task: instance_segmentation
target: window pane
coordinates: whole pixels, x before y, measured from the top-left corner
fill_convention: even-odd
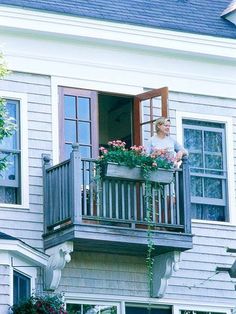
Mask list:
[[[17,200],[17,188],[13,188],[0,186],[0,203],[11,204],[17,204],[20,202],[18,201]]]
[[[68,314],[117,314],[117,308],[116,306],[106,305],[101,305],[81,304],[83,305],[77,304],[67,304],[66,307]]]
[[[206,131],[204,133],[204,147],[205,151],[212,152],[222,152],[222,133]]]
[[[76,141],[76,121],[66,120],[65,121],[65,140],[66,142],[75,143]]]
[[[172,310],[171,309],[167,309],[159,308],[161,309],[156,308],[142,307],[126,307],[126,314],[171,314],[172,312]]]
[[[202,179],[201,177],[191,176],[191,195],[194,196],[202,197],[203,195],[203,190]]]
[[[88,122],[79,122],[78,125],[78,131],[79,139],[79,143],[86,144],[91,144],[90,127],[90,123]]]
[[[64,114],[66,118],[71,118],[75,119],[76,117],[76,98],[75,96],[71,96],[65,95],[64,98]]]
[[[216,169],[218,170],[223,169],[223,165],[222,156],[219,156],[206,154],[205,157],[205,167],[209,169]],[[215,173],[218,174],[219,174],[219,170],[218,172]]]
[[[205,178],[204,181],[204,195],[205,197],[214,198],[222,199],[222,180],[220,179],[209,178]]]
[[[225,221],[225,210],[224,206],[208,205],[201,204],[197,204],[191,203],[192,218],[199,219],[209,220],[218,221]]]
[[[72,151],[72,144],[65,144],[65,159],[69,159],[70,158],[70,154]]]
[[[16,180],[17,175],[16,174],[16,173],[18,166],[17,167],[18,162],[18,157],[17,155],[1,154],[0,152],[0,158],[6,158],[7,164],[7,168],[3,171],[1,171],[0,176],[0,181],[5,180]]]
[[[141,123],[143,123],[151,120],[152,118],[150,112],[150,100],[145,100],[141,101]]]
[[[203,168],[203,165],[202,154],[196,153],[189,153],[189,162],[191,169],[191,171],[196,172],[203,172],[203,171],[199,169],[194,169],[197,168]]]
[[[80,147],[80,151],[81,157],[86,158],[91,158],[91,147],[81,145]]]
[[[184,129],[184,147],[188,149],[191,153],[191,150],[202,150],[202,132],[201,130],[189,129]]]
[[[5,149],[3,150],[12,149],[17,149],[18,147],[17,138],[18,134],[16,129],[13,133],[14,134],[10,137],[7,137],[0,141],[0,149]],[[8,112],[8,116],[11,118],[13,118],[13,122],[17,123],[17,103],[19,102],[14,102],[7,100],[6,107]],[[19,129],[18,132],[19,134]]]
[[[82,305],[78,304],[67,304],[66,307],[67,312],[70,314],[82,314]]]
[[[77,98],[78,104],[78,119],[83,120],[90,120],[90,100],[89,98],[79,97]]]

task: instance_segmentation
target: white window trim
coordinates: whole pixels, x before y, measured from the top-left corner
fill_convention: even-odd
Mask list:
[[[21,200],[22,200],[21,204],[5,204],[0,203],[1,208],[16,208],[23,209],[21,208],[28,209],[29,207],[29,185],[28,162],[28,130],[27,107],[27,94],[23,93],[19,93],[6,91],[0,91],[0,97],[3,98],[17,100],[20,102],[20,131],[21,153]]]
[[[231,309],[226,309],[224,305],[224,307],[216,307],[208,306],[190,305],[175,305],[173,308],[173,314],[178,314],[182,313],[179,311],[183,310],[187,310],[207,312],[207,311],[210,312],[219,313],[232,314]]]
[[[9,304],[13,306],[13,276],[14,270],[30,278],[31,288],[31,295],[35,290],[35,286],[37,275],[37,267],[46,267],[48,260],[48,256],[42,252],[36,250],[27,245],[19,240],[8,240],[0,239],[0,249],[1,265],[5,265],[10,267],[9,272],[9,283],[10,281],[9,290]]]
[[[98,300],[91,298],[90,299],[84,298],[73,298],[65,297],[64,301],[66,305],[67,303],[80,304],[84,304],[99,305],[116,306],[117,308],[117,314],[121,314],[121,303],[119,302],[104,301],[100,300],[102,299]]]
[[[236,224],[236,214],[234,209],[235,205],[235,195],[234,172],[230,169],[234,169],[233,134],[233,121],[232,117],[225,116],[211,115],[202,114],[191,112],[186,112],[176,111],[176,136],[178,142],[183,143],[183,119],[199,120],[208,122],[225,123],[226,143],[227,169],[227,186],[228,192],[229,214],[229,222],[232,224]],[[207,220],[208,223],[216,223],[209,221]],[[221,223],[226,223],[225,221]],[[200,220],[195,220],[198,221]],[[219,223],[221,222],[216,222]]]

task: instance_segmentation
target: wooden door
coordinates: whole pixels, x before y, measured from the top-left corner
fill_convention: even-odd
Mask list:
[[[147,139],[154,135],[155,132],[154,123],[157,118],[161,116],[167,117],[168,113],[168,87],[162,87],[164,88],[155,89],[135,96],[134,101],[134,120],[133,124],[134,126],[134,144],[139,145],[143,145]]]
[[[72,144],[76,142],[79,143],[81,156],[87,158],[96,158],[98,155],[98,111],[97,92],[93,91],[63,87],[59,87],[60,101],[59,128],[60,146],[60,159],[61,161],[68,158],[72,148]]]

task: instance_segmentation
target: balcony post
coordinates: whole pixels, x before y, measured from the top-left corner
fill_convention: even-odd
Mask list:
[[[190,178],[190,174],[188,158],[186,155],[182,160],[183,177],[181,178],[183,179],[182,186],[183,207],[184,213],[184,222],[185,232],[187,233],[191,233],[191,207],[190,184],[191,186]]]
[[[42,154],[43,170],[43,199],[44,217],[44,231],[46,234],[47,230],[47,226],[50,225],[50,212],[52,209],[48,206],[50,206],[50,202],[49,198],[51,197],[49,191],[49,185],[47,171],[46,171],[51,165],[51,159],[50,155],[46,154]]]
[[[81,157],[79,151],[79,145],[80,144],[76,143],[72,145],[73,149],[70,156],[70,165],[71,165],[70,169],[71,191],[71,202],[72,222],[75,223],[80,223],[82,220],[82,206],[81,197],[82,175],[82,170]]]

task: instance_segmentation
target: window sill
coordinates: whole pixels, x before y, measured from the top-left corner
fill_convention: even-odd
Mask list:
[[[191,219],[192,223],[197,224],[206,224],[215,225],[230,226],[236,226],[236,224],[235,223],[220,221],[203,220],[197,219],[192,219],[192,221]]]
[[[25,210],[29,211],[29,206],[22,204],[23,205],[12,204],[8,204],[0,203],[0,209],[14,209]]]

